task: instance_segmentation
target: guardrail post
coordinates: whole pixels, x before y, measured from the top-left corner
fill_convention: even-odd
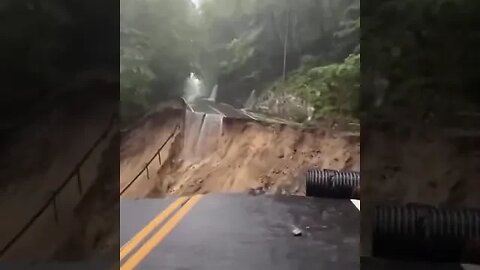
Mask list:
[[[80,172],[80,168],[78,168],[77,171],[77,183],[78,185],[79,193],[82,194],[82,188],[81,179]]]
[[[147,174],[147,179],[150,179],[150,175],[148,166],[152,163],[155,158],[155,155],[158,155],[158,159],[160,166],[162,162],[161,157],[161,151],[164,147],[174,136],[177,129],[181,130],[180,129],[180,125],[176,125],[174,129],[170,135],[163,144],[146,164],[144,168],[138,173],[136,177],[132,180],[120,191],[120,195],[122,195],[143,173],[145,170]]]

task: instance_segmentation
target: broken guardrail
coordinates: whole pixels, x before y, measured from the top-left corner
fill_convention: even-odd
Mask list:
[[[176,125],[174,129],[169,136],[162,145],[158,148],[156,152],[151,158],[145,165],[141,171],[124,187],[122,189],[120,192],[120,195],[123,195],[125,191],[127,191],[138,179],[145,171],[147,175],[147,179],[150,179],[149,165],[157,158],[160,166],[162,161],[160,152],[166,145],[174,136],[176,132],[180,127],[179,125]]]

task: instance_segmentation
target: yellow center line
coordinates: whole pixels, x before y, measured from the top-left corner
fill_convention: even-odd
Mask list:
[[[190,198],[186,197],[181,197],[172,203],[163,211],[158,215],[148,224],[141,230],[129,241],[121,247],[120,252],[120,260],[126,257],[140,242],[156,228],[173,212],[180,206],[184,203]]]
[[[195,195],[166,222],[151,238],[141,247],[121,266],[120,270],[132,270],[163,240],[175,227],[186,215],[193,207],[202,197],[202,195]]]

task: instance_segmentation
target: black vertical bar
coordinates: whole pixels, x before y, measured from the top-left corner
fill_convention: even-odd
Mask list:
[[[57,225],[59,222],[57,209],[56,202],[56,194],[55,194],[52,199],[53,203],[52,201],[54,212],[54,218]]]
[[[158,155],[159,165],[161,165],[161,161],[160,148],[157,153]]]
[[[78,168],[77,171],[77,182],[80,195],[81,193],[82,195],[82,187],[80,173],[80,168]]]

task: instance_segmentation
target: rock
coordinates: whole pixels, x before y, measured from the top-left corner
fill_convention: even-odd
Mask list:
[[[249,195],[258,196],[256,195],[261,195],[266,193],[266,189],[263,187],[258,187],[256,188],[250,188],[249,192],[248,193]]]
[[[282,153],[281,152],[278,156],[278,158],[284,158],[284,154]]]
[[[298,227],[294,226],[293,225],[292,234],[295,236],[301,236],[302,234],[302,232]]]

